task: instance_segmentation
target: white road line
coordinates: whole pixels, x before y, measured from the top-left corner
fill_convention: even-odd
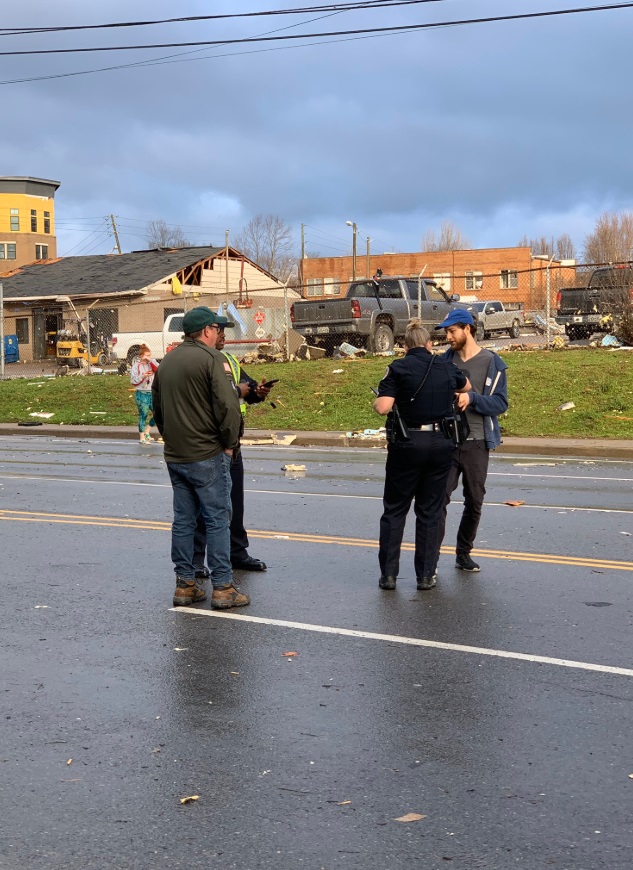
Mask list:
[[[570,660],[495,649],[483,648],[395,635],[391,635],[282,620],[209,610],[193,610],[188,607],[172,607],[170,610],[200,617],[204,616],[227,619],[239,622],[246,622],[326,634],[387,642],[478,655],[488,656],[596,672],[633,677],[633,669]]]
[[[100,479],[84,479],[59,477],[29,476],[18,474],[0,474],[0,480],[24,480],[80,484],[156,488],[171,489],[171,484],[161,484],[136,481],[115,481]],[[286,491],[245,489],[245,493],[254,494],[309,497],[318,498],[331,498],[378,501],[382,501],[382,496],[373,496],[351,495],[340,493],[318,493],[302,491]],[[521,510],[531,509],[614,514],[628,514],[633,513],[633,509],[618,509],[596,508],[560,505],[525,504],[521,506]],[[498,503],[484,502],[484,507],[509,507],[504,503]],[[461,507],[464,503],[458,500],[454,500],[450,503],[449,508]]]
[[[580,480],[590,482],[599,481],[622,482],[633,482],[633,478],[596,477],[592,477],[579,475],[571,475],[539,474],[512,472],[488,472],[488,476],[510,477],[531,478],[535,478],[546,481],[559,479],[564,480]]]

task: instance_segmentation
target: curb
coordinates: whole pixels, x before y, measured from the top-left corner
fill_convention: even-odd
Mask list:
[[[633,440],[560,438],[529,438],[507,437],[495,453],[545,456],[582,457],[633,460]],[[281,431],[246,429],[243,440],[246,445],[276,445],[281,446],[378,449],[383,449],[387,446],[383,436],[349,437],[344,432]],[[32,426],[20,426],[14,423],[0,423],[0,435],[12,435],[69,438],[85,440],[93,439],[138,440],[138,433],[133,426],[94,426],[45,424]]]

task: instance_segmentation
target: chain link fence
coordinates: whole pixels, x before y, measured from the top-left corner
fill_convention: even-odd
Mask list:
[[[248,363],[302,357],[303,337],[292,328],[291,304],[307,299],[324,300],[343,296],[348,283],[312,279],[304,286],[247,289],[245,281],[239,281],[239,291],[184,287],[176,294],[171,285],[159,292],[133,291],[103,299],[58,297],[51,300],[3,298],[0,289],[0,380],[18,377],[49,377],[71,374],[126,373],[141,344],[149,345],[154,357],[160,359],[182,340],[182,316],[191,308],[202,304],[228,317],[236,325],[226,333],[226,349]],[[570,340],[582,339],[601,329],[608,330],[614,314],[622,321],[622,311],[631,319],[631,287],[633,283],[633,266],[594,264],[568,265],[544,261],[535,269],[423,274],[451,297],[459,294],[459,305],[471,309],[480,323],[479,339],[503,345],[515,344],[548,346],[556,335],[566,334]],[[420,275],[405,276],[411,303],[416,302]],[[322,336],[313,337],[329,352],[336,352],[336,347],[325,344]],[[601,311],[610,292],[611,311]]]
[[[0,379],[81,374],[126,373],[142,344],[147,344],[158,361],[183,339],[182,320],[185,312],[196,306],[205,305],[230,319],[235,326],[226,330],[226,349],[241,359],[286,360],[295,353],[302,340],[290,327],[290,306],[300,295],[290,288],[268,289],[223,293],[184,290],[177,295],[137,295],[105,300],[82,300],[77,298],[59,297],[53,302],[41,303],[11,299],[0,300],[0,330],[3,347],[0,356]]]

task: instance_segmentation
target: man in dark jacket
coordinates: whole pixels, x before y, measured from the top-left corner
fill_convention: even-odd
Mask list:
[[[195,603],[206,599],[205,591],[196,584],[193,560],[193,539],[198,513],[203,515],[207,532],[208,563],[212,573],[212,608],[223,609],[250,604],[250,598],[233,585],[229,529],[231,510],[230,493],[231,489],[230,468],[232,454],[239,441],[241,418],[238,398],[229,378],[230,368],[224,356],[214,349],[219,327],[229,322],[204,305],[185,313],[183,320],[184,341],[162,359],[155,376],[152,389],[155,422],[165,443],[164,454],[173,489],[172,559],[176,574],[175,606]]]
[[[495,352],[479,346],[475,339],[476,325],[471,313],[464,309],[454,309],[436,329],[444,328],[450,348],[443,354],[446,360],[452,362],[468,376],[472,389],[457,396],[457,404],[465,414],[470,427],[468,439],[455,449],[452,467],[447,480],[445,502],[439,537],[440,545],[444,537],[447,508],[461,475],[463,483],[464,508],[457,535],[455,568],[473,573],[480,571],[480,566],[472,559],[471,555],[480,520],[485,491],[490,449],[494,450],[501,442],[498,416],[508,410],[506,364]]]

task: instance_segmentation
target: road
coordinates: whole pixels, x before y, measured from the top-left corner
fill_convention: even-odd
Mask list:
[[[398,590],[379,591],[376,546],[385,451],[246,448],[247,519],[253,554],[269,563],[269,572],[241,577],[252,606],[220,616],[207,607],[172,609],[173,576],[169,557],[171,493],[159,444],[144,449],[132,441],[78,441],[17,436],[0,438],[0,499],[2,670],[0,868],[368,868],[372,870],[506,868],[629,869],[631,847],[633,663],[631,659],[633,463],[505,456],[493,459],[477,551],[482,573],[466,576],[454,569],[449,546],[444,547],[435,591],[416,592],[411,543],[405,545]],[[460,506],[449,508],[448,545],[454,537]],[[305,476],[282,472],[286,463],[306,464]],[[411,813],[422,819],[394,821]]]

